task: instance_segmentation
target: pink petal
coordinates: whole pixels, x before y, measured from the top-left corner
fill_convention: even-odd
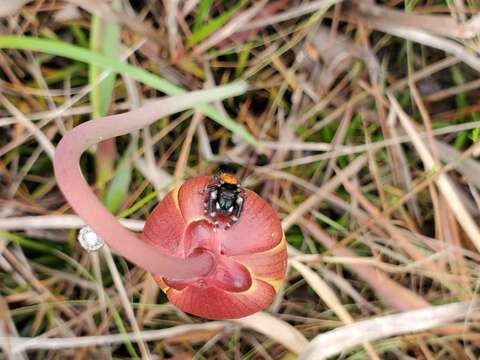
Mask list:
[[[174,198],[176,192],[174,190],[166,195],[166,196],[155,208],[148,218],[145,225],[143,234],[146,241],[163,249],[167,254],[181,257],[185,256],[184,251],[183,236],[186,224]]]
[[[167,289],[166,292],[169,301],[184,311],[194,315],[209,319],[229,319],[245,317],[263,309],[269,305],[273,300],[275,293],[274,288],[265,282],[257,280],[252,285],[250,289],[244,292],[238,293],[230,293],[217,288],[209,287],[204,288],[191,286],[179,291],[172,288]]]
[[[212,178],[207,176],[200,176],[188,180],[181,186],[178,195],[178,199],[183,217],[187,223],[207,218],[204,213],[204,203],[205,195],[204,191],[207,185],[212,182]]]
[[[266,251],[252,254],[233,256],[232,258],[248,268],[256,279],[269,280],[281,280],[285,277],[287,266],[287,258],[286,243],[283,238],[282,242],[273,248]]]
[[[219,229],[217,235],[222,244],[222,250],[225,255],[235,255],[250,254],[265,251],[274,247],[281,242],[283,234],[280,222],[274,210],[268,203],[255,193],[247,189],[245,205],[239,221],[227,230]]]
[[[252,284],[252,279],[248,270],[241,264],[233,260],[223,256],[221,256],[213,273],[209,276],[205,278],[206,284],[209,286],[215,287],[230,292],[242,292],[248,290]]]

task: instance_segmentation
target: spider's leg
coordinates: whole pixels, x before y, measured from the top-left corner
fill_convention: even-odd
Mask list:
[[[225,230],[227,230],[235,224],[240,218],[243,208],[244,202],[244,198],[241,193],[237,198],[236,203],[234,210],[234,212],[228,222],[225,226]]]
[[[208,191],[204,206],[205,206],[204,211],[211,219],[211,223],[215,226],[213,227],[218,228],[217,211],[216,207],[218,195],[218,189],[217,187],[213,187],[208,190]]]
[[[206,192],[204,203],[204,212],[205,214],[209,214],[215,211],[215,203],[218,196],[218,188],[216,184],[210,184],[202,191]]]
[[[235,216],[239,219],[243,210],[244,205],[246,196],[245,192],[243,190],[243,192],[239,194],[236,200]]]
[[[209,184],[199,191],[199,194],[204,195],[209,192],[214,190],[219,186],[215,183],[211,183]]]

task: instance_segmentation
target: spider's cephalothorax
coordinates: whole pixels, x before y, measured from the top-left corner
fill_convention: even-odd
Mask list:
[[[229,228],[239,220],[243,209],[245,198],[245,191],[238,182],[238,180],[233,176],[227,173],[222,172],[213,176],[213,183],[207,185],[205,191],[206,195],[204,204],[205,212],[212,220],[213,226],[218,226],[217,216],[220,215],[228,219],[225,229]]]

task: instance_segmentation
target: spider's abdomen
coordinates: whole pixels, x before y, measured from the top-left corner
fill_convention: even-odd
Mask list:
[[[222,191],[217,202],[220,210],[222,211],[226,211],[228,212],[235,204],[236,194],[230,192],[224,191]]]

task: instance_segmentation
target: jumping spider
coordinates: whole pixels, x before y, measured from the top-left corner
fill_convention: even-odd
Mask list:
[[[224,172],[221,172],[213,177],[214,182],[206,186],[205,191],[204,211],[212,220],[213,225],[217,228],[218,224],[217,216],[220,215],[229,219],[224,229],[226,230],[235,224],[240,218],[243,208],[246,196],[245,191],[234,176]]]

